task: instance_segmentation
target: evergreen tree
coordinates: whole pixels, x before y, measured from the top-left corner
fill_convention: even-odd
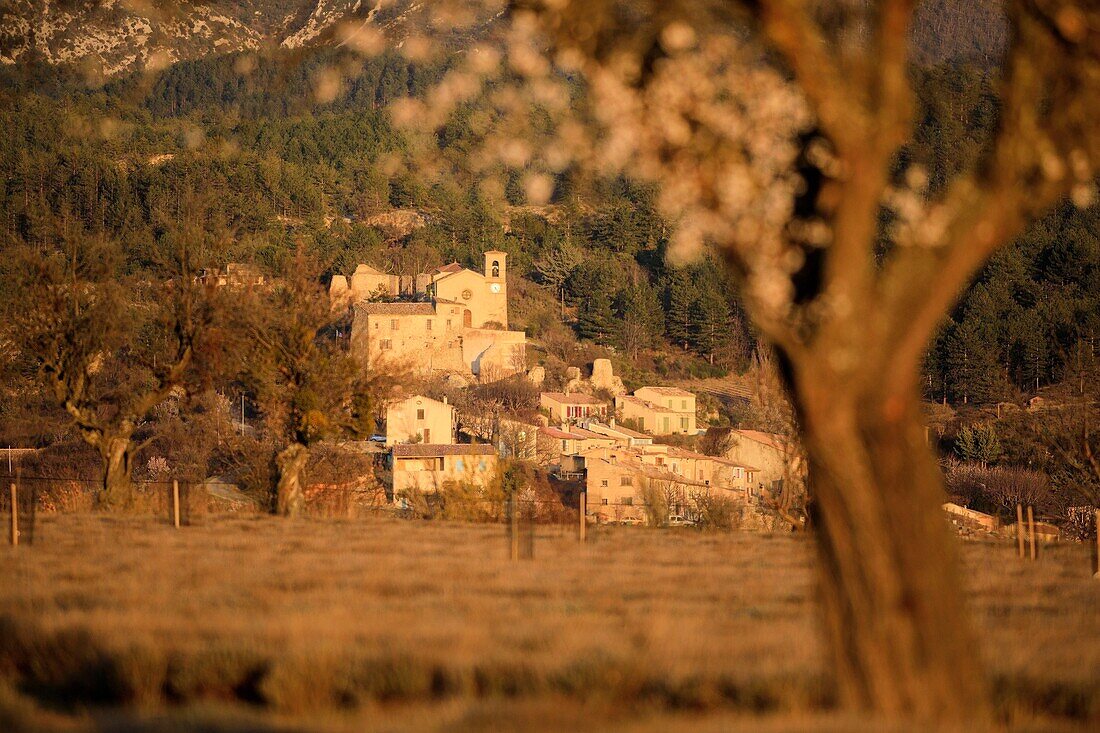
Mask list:
[[[664,327],[664,314],[656,291],[647,281],[643,280],[620,293],[616,309],[620,319],[617,341],[621,348],[635,358],[640,349],[653,346],[660,337]]]
[[[702,290],[691,309],[691,343],[694,349],[707,357],[713,365],[715,354],[730,336],[732,321],[732,312],[727,302],[717,290],[707,288]]]
[[[975,296],[969,300],[963,318],[951,330],[946,343],[946,364],[951,375],[950,386],[953,397],[965,403],[974,402],[984,403],[993,402],[1004,397],[1007,387],[995,332],[997,316],[988,292],[979,284]]]
[[[580,302],[578,310],[577,325],[578,334],[583,338],[589,339],[600,344],[606,344],[610,342],[617,329],[610,296],[605,290],[595,290],[586,295]]]
[[[666,334],[670,340],[686,348],[693,336],[692,319],[692,310],[696,295],[694,285],[686,270],[679,269],[671,272],[665,287],[666,323]]]

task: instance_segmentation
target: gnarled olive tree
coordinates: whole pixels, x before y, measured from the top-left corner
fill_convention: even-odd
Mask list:
[[[12,251],[19,263],[15,270],[17,293],[7,317],[12,342],[36,368],[49,394],[64,409],[82,438],[97,450],[103,461],[103,481],[96,498],[98,507],[110,509],[128,505],[132,498],[131,474],[135,455],[144,445],[134,437],[153,409],[175,393],[184,395],[198,376],[195,354],[211,325],[213,310],[207,289],[194,275],[198,233],[191,227],[167,234],[162,244],[164,280],[149,282],[124,275],[120,245],[103,235],[87,232],[62,215],[55,236],[48,241],[17,243]]]

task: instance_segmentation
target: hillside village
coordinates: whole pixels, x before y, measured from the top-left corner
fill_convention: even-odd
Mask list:
[[[526,365],[526,333],[509,329],[507,253],[491,250],[484,252],[481,272],[453,263],[405,278],[361,262],[350,275],[334,274],[329,283],[329,296],[333,309],[347,309],[352,315],[350,347],[368,369],[394,370],[408,376],[408,382],[385,404],[383,426],[366,449],[377,455],[387,503],[401,510],[430,503],[457,487],[477,497],[500,481],[503,461],[520,461],[538,470],[565,506],[580,495],[588,523],[691,524],[706,521],[705,508],[720,504],[770,527],[766,504],[782,493],[784,482],[801,483],[796,455],[785,437],[751,430],[727,430],[722,448],[709,455],[684,445],[698,443],[708,430],[699,420],[696,394],[683,388],[663,385],[642,385],[629,392],[607,358],[570,368],[561,391],[545,389],[545,369]],[[517,381],[537,395],[538,411],[515,414],[496,408],[490,416],[457,409],[446,393]],[[415,391],[415,385],[436,385],[423,392]]]

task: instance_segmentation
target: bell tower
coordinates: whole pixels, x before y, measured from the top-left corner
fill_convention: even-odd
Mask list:
[[[507,253],[497,250],[491,250],[484,253],[484,273],[487,291],[486,295],[489,306],[489,315],[486,321],[494,321],[500,323],[504,328],[508,328],[506,264]]]

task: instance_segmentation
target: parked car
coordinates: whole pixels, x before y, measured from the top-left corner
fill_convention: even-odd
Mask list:
[[[676,527],[695,526],[695,522],[680,515],[670,515],[666,524],[669,527]]]
[[[617,522],[622,525],[631,526],[640,526],[644,524],[643,520],[635,517],[624,517]]]
[[[370,436],[369,440],[372,442],[379,442],[384,443],[386,440],[386,436],[382,434],[375,434]]]

